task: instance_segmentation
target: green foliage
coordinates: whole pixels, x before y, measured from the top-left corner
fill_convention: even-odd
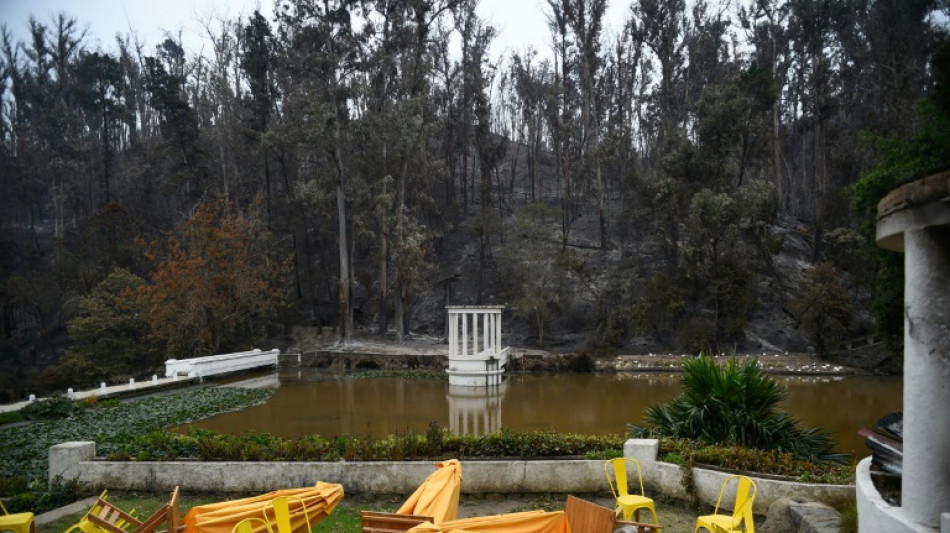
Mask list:
[[[852,501],[842,514],[840,525],[840,529],[841,533],[858,533],[858,514],[857,503],[856,501]]]
[[[161,363],[161,354],[152,343],[148,342],[148,329],[132,293],[145,283],[142,279],[123,269],[116,268],[87,295],[79,299],[79,313],[68,325],[70,335],[76,342],[61,361],[62,371],[70,376],[74,385],[88,385],[107,378],[113,379],[124,376],[134,376]]]
[[[683,392],[668,404],[651,406],[647,411],[645,420],[653,426],[649,429],[628,425],[631,435],[647,436],[651,435],[702,441],[706,443],[788,452],[800,458],[815,461],[840,461],[845,457],[833,453],[834,442],[830,435],[817,429],[801,429],[799,421],[779,407],[787,393],[776,381],[762,373],[754,359],[741,364],[733,357],[721,367],[711,358],[701,355],[686,362],[681,380]]]
[[[729,193],[715,193],[705,187],[693,196],[690,205],[688,219],[690,234],[683,252],[687,279],[694,299],[699,301],[710,313],[715,327],[714,338],[710,339],[713,348],[717,348],[720,344],[733,339],[741,333],[755,304],[754,292],[755,272],[750,262],[744,259],[739,239],[741,218],[738,199]]]
[[[170,425],[199,419],[218,413],[261,402],[271,393],[263,390],[220,388],[204,388],[163,396],[145,398],[109,407],[102,407],[55,420],[36,422],[24,426],[0,427],[0,449],[5,450],[0,459],[0,477],[28,476],[32,485],[46,485],[49,447],[62,442],[81,440],[91,440],[97,442],[97,453],[107,455],[144,434],[162,430]]]
[[[810,270],[802,280],[799,296],[790,303],[790,309],[801,327],[812,341],[816,354],[820,357],[825,357],[836,348],[842,337],[848,330],[853,312],[852,300],[840,275],[832,265],[825,263]]]
[[[572,298],[568,286],[570,271],[574,263],[571,251],[563,248],[556,239],[551,210],[542,204],[532,204],[519,211],[516,215],[515,235],[508,240],[516,244],[498,252],[499,263],[504,270],[505,288],[512,300],[512,312],[516,317],[533,322],[538,335],[537,346],[544,346],[545,328],[556,312],[569,306]]]
[[[155,431],[136,438],[116,448],[109,458],[115,460],[160,460],[197,459],[209,461],[332,461],[341,459],[365,461],[386,460],[414,460],[438,458],[444,456],[463,457],[514,457],[529,458],[590,455],[599,456],[612,456],[622,449],[623,439],[619,436],[591,436],[543,431],[515,432],[503,429],[501,433],[478,436],[464,436],[450,435],[436,423],[431,423],[424,435],[410,431],[380,439],[365,437],[343,436],[327,439],[314,434],[295,439],[287,439],[267,434],[246,433],[242,435],[222,434],[200,429],[192,429],[186,434]]]
[[[8,512],[12,513],[29,511],[36,514],[58,508],[97,493],[97,487],[84,486],[72,481],[56,484],[49,490],[41,490],[33,491],[27,490],[10,493],[12,497],[3,501]],[[46,485],[42,484],[42,489],[46,489]]]
[[[346,378],[396,378],[427,381],[448,381],[448,376],[444,371],[428,370],[359,370],[347,373]]]
[[[23,417],[28,420],[53,420],[67,418],[77,413],[80,409],[76,403],[61,393],[55,393],[46,398],[38,400],[27,405],[20,411]]]
[[[634,330],[640,333],[649,333],[658,341],[664,341],[678,319],[682,316],[686,303],[686,295],[680,280],[664,272],[660,272],[645,280],[643,284],[643,294],[634,302],[630,320],[634,323]]]
[[[901,254],[880,249],[875,243],[877,205],[884,196],[904,181],[946,168],[950,165],[950,117],[931,99],[925,99],[918,105],[918,112],[923,122],[921,129],[910,138],[896,137],[879,137],[870,139],[880,162],[874,168],[867,172],[851,187],[852,209],[858,216],[864,218],[863,230],[867,240],[867,250],[878,265],[876,289],[871,307],[876,319],[878,333],[891,339],[899,338],[903,325],[903,263]]]
[[[24,420],[23,414],[19,411],[12,411],[0,413],[0,425],[15,423]]]
[[[659,460],[681,465],[691,465],[704,464],[732,471],[762,473],[796,478],[804,482],[819,483],[850,484],[854,482],[854,465],[850,462],[816,462],[800,458],[793,453],[774,450],[764,450],[731,445],[710,444],[702,441],[664,437],[659,439]]]

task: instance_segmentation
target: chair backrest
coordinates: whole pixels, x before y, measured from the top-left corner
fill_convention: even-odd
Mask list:
[[[642,478],[642,475],[639,463],[635,459],[619,457],[607,461],[604,465],[604,470],[614,498],[628,494],[627,465],[631,462],[636,468],[637,478],[640,491],[639,495],[645,495]],[[616,489],[610,474],[608,467],[612,468],[616,482]]]
[[[611,533],[614,529],[616,516],[613,510],[601,506],[568,494],[565,510],[570,528],[570,531],[580,533]]]
[[[179,486],[176,486],[170,496],[168,507],[167,528],[167,533],[177,533],[185,527],[181,524],[180,503],[180,491]]]
[[[729,485],[735,480],[737,488],[735,496],[735,501],[732,516],[732,529],[738,529],[745,522],[747,530],[753,522],[753,505],[757,490],[755,483],[748,477],[740,475],[733,475],[726,478],[721,488],[719,498],[716,505],[715,513],[718,514],[724,496]]]
[[[272,509],[274,516],[274,522],[277,526],[277,533],[292,533],[293,528],[291,519],[290,502],[291,497],[300,505],[300,510],[305,520],[307,526],[306,533],[311,530],[308,513],[304,501],[297,497],[280,496],[273,499],[263,508],[263,512],[265,520],[270,520],[268,513],[268,508]]]
[[[132,512],[127,513],[103,499],[99,499],[95,504],[80,522],[79,526],[85,533],[100,533],[103,531],[114,533],[126,533],[132,531],[142,525],[142,522],[134,517]]]

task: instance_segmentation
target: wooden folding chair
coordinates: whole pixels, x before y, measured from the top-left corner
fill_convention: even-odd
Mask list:
[[[429,516],[380,512],[361,511],[361,524],[363,533],[395,533],[404,532],[421,523],[428,522],[434,522],[434,518]]]
[[[168,503],[164,504],[154,513],[144,520],[140,520],[101,498],[93,508],[80,522],[79,527],[85,533],[154,533],[160,531],[159,526],[166,525],[165,533],[177,533],[183,528],[180,521],[180,488],[176,486],[171,495]]]
[[[655,524],[618,520],[615,511],[588,501],[578,498],[572,495],[568,495],[565,510],[571,531],[577,533],[612,533],[615,529],[625,526],[634,526],[638,533],[661,533],[663,527]]]

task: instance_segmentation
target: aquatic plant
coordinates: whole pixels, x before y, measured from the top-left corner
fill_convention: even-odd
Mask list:
[[[817,428],[802,428],[798,420],[779,407],[788,392],[773,379],[760,371],[757,360],[751,359],[741,364],[733,357],[725,365],[719,365],[711,358],[701,355],[686,362],[680,380],[684,391],[669,403],[647,408],[646,419],[650,429],[628,424],[628,432],[635,437],[660,436],[701,441],[709,444],[734,445],[742,447],[793,453],[798,458],[819,462],[844,462],[849,456],[833,453],[835,442],[829,433]]]

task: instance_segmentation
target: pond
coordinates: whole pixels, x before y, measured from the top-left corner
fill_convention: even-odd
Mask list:
[[[276,387],[274,394],[267,404],[215,416],[192,425],[226,433],[265,432],[291,439],[313,433],[328,437],[343,435],[380,437],[409,430],[422,433],[432,420],[456,433],[477,435],[506,428],[520,430],[555,428],[559,431],[588,434],[623,434],[627,422],[642,423],[646,407],[668,401],[680,393],[679,374],[655,373],[583,374],[518,374],[510,376],[501,386],[490,389],[455,387],[446,382],[384,377],[358,379],[311,369],[283,369],[257,378],[262,386]],[[863,439],[855,433],[862,427],[871,427],[879,417],[902,407],[902,381],[900,377],[845,376],[774,376],[789,392],[785,407],[808,427],[819,426],[835,434],[839,451],[860,456],[869,455]]]

